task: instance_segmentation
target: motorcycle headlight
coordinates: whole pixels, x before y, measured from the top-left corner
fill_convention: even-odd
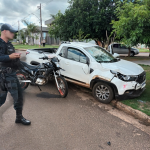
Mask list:
[[[118,72],[114,71],[111,70],[110,72],[115,75],[115,77],[119,78],[119,79],[127,82],[130,81],[136,81],[138,78],[138,76],[130,75],[124,75]]]

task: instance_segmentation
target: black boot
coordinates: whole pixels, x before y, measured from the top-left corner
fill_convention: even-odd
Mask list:
[[[22,123],[24,125],[30,125],[31,123],[29,120],[25,119],[22,115],[22,109],[17,109],[16,112],[16,119],[15,123]]]

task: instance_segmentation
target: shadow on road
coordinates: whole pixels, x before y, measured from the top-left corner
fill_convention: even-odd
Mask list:
[[[38,94],[35,96],[42,98],[61,98],[61,96],[60,95],[50,94],[47,92],[43,92]]]

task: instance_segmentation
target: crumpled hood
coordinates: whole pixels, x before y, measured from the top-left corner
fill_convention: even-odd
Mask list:
[[[101,64],[103,68],[119,72],[122,74],[127,75],[138,75],[142,73],[144,71],[142,67],[132,62],[120,59],[120,61],[111,63],[101,63]]]

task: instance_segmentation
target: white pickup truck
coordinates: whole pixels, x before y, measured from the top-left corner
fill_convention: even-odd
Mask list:
[[[60,72],[65,78],[68,81],[91,89],[95,98],[99,101],[103,103],[108,103],[114,99],[122,99],[133,98],[137,97],[141,95],[145,89],[146,83],[146,74],[142,67],[136,64],[122,59],[116,58],[117,54],[112,55],[107,51],[101,47],[97,46],[94,44],[85,43],[81,42],[65,42],[61,44],[56,53],[49,52],[48,50],[44,53],[50,57],[56,56],[60,61],[60,67],[64,69]],[[42,49],[37,49],[35,50],[27,50],[26,54],[26,58],[27,64],[34,60],[42,64],[43,60],[38,59],[42,54],[37,53]]]

